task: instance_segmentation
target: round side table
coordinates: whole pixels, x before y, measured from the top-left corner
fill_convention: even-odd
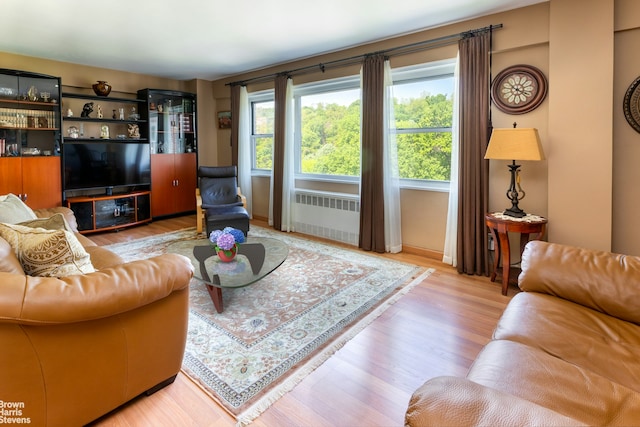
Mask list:
[[[496,250],[493,267],[493,271],[491,275],[491,281],[494,283],[499,269],[502,275],[502,294],[507,295],[508,285],[511,267],[511,259],[510,246],[508,232],[520,233],[520,255],[529,240],[540,240],[544,237],[546,229],[547,219],[534,215],[528,215],[522,218],[513,218],[500,213],[492,213],[486,215],[486,225],[490,230],[496,246]],[[502,257],[502,267],[500,267],[500,260]]]

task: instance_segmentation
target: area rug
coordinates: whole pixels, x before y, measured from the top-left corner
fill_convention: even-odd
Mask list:
[[[244,288],[223,290],[224,312],[217,313],[203,283],[193,278],[190,287],[190,308],[188,338],[183,364],[183,372],[189,376],[236,418],[239,425],[246,425],[329,357],[401,296],[430,274],[432,270],[349,249],[313,241],[252,225],[250,236],[277,238],[289,245],[289,255],[280,267],[260,281]],[[153,237],[107,246],[127,260],[146,258],[166,252],[169,245],[179,240],[203,238],[195,233],[195,227]]]

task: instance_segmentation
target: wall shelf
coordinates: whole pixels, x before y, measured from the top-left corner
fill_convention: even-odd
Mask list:
[[[144,99],[129,98],[104,96],[88,95],[73,93],[63,92],[62,95],[63,98],[70,98],[92,100],[97,100],[107,102],[120,103],[118,102],[127,103],[143,103],[147,101]]]

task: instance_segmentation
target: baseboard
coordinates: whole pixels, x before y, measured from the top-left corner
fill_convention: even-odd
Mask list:
[[[422,256],[433,260],[442,261],[443,257],[443,253],[438,251],[403,244],[402,248],[404,253]]]

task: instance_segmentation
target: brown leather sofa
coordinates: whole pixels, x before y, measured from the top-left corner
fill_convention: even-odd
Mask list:
[[[414,393],[409,404],[405,420],[407,426],[463,426],[474,425],[497,426],[538,425],[605,425],[640,426],[640,258],[595,251],[537,241],[528,243],[523,254],[519,286],[523,292],[514,296],[500,319],[492,339],[476,358],[466,378],[440,377],[429,380]]]
[[[88,252],[96,272],[59,278],[27,276],[19,270],[20,265],[7,242],[0,238],[0,402],[0,421],[28,421],[31,426],[81,426],[98,418],[144,392],[150,393],[172,382],[180,369],[186,341],[188,314],[188,286],[193,270],[188,259],[179,255],[168,254],[142,261],[124,263],[120,257],[76,233],[77,237]],[[35,211],[39,217],[47,217],[56,212],[63,212],[72,230],[78,230],[73,212],[65,208]]]

